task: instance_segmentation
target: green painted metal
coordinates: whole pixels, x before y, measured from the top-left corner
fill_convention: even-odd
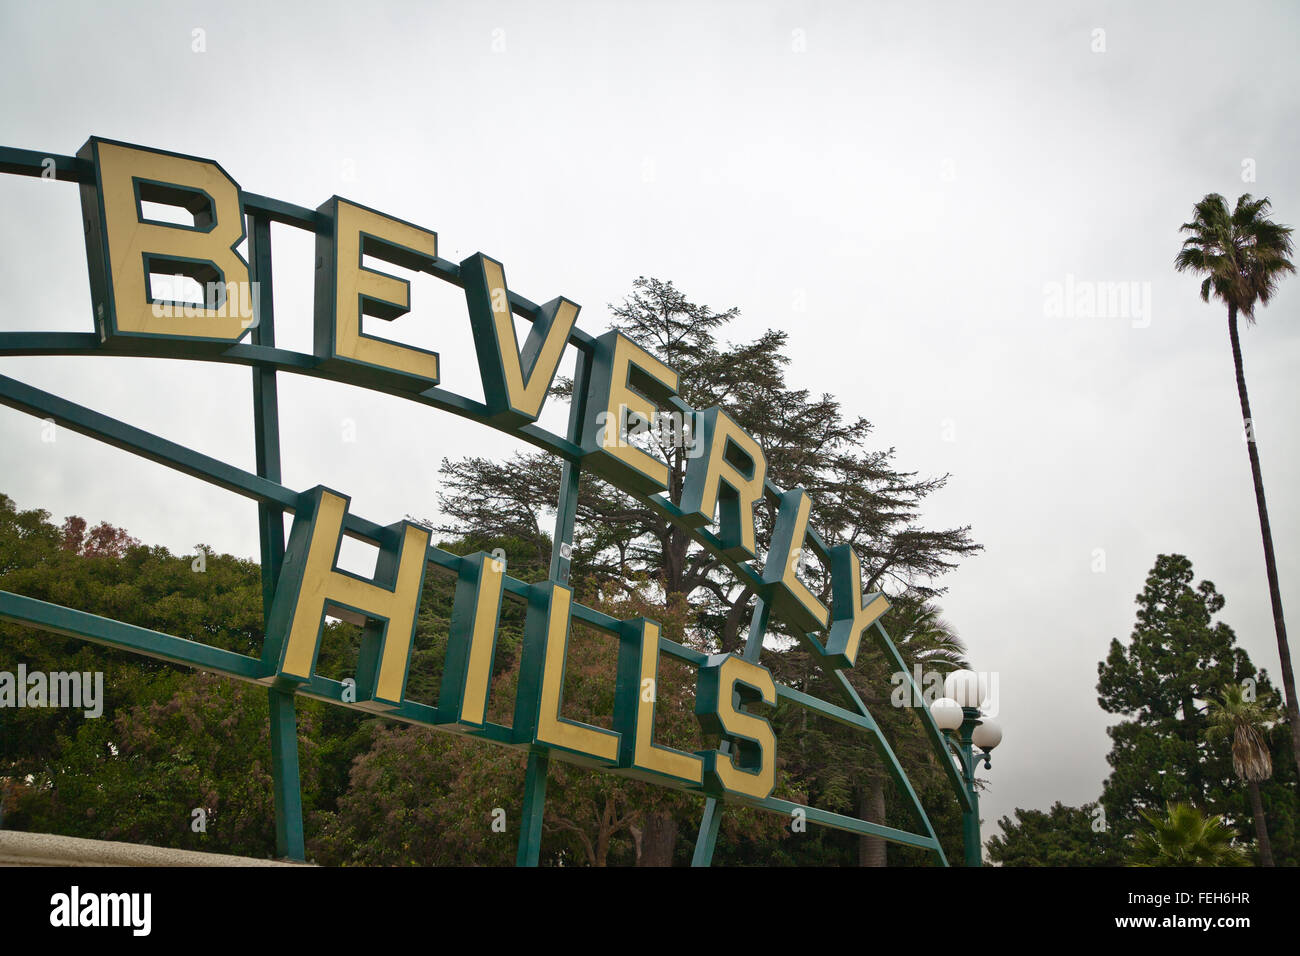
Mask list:
[[[978,708],[963,707],[964,719],[957,733],[952,748],[961,763],[961,775],[964,789],[969,799],[962,809],[962,823],[965,866],[978,867],[982,865],[982,846],[977,793],[975,783],[975,768],[978,760],[974,754],[972,736],[975,728],[980,722],[980,712]]]
[[[94,333],[49,333],[3,332],[0,336],[0,356],[104,355],[209,361],[222,363],[272,367],[277,370],[353,385],[395,396],[497,428],[565,460],[578,461],[583,457],[583,450],[575,443],[533,424],[506,429],[488,420],[488,406],[436,386],[414,393],[364,378],[347,367],[323,368],[320,360],[314,355],[252,344],[236,344],[210,354],[184,354],[168,351],[154,339],[140,338],[116,343],[110,352],[100,345]]]
[[[571,551],[577,511],[581,466],[571,461],[565,461],[562,467],[556,522],[553,537],[549,574],[550,580],[566,586],[569,582],[572,560]],[[586,360],[581,358],[577,376],[579,380],[585,377]],[[575,400],[575,410],[581,404]]]
[[[539,863],[549,761],[544,751],[530,750],[527,764],[521,825],[517,854],[518,865],[534,867]],[[565,461],[562,468],[556,523],[554,528],[549,573],[549,580],[564,585],[568,584],[571,565],[571,547],[576,518],[580,477],[580,466],[571,461]],[[569,433],[571,439],[581,425],[584,401],[578,397],[585,393],[591,362],[585,353],[579,351],[574,379],[574,398],[570,408]],[[609,624],[616,624],[611,617]]]
[[[778,684],[778,699],[797,704],[836,722],[861,730],[874,733],[879,730],[871,715],[855,713],[828,703],[803,692]]]
[[[0,619],[30,626],[56,634],[83,639],[106,646],[260,685],[274,673],[261,659],[244,655],[5,591],[0,591]],[[370,710],[359,704],[344,701],[344,685],[339,681],[315,675],[296,690],[299,695],[372,714]],[[385,713],[386,718],[446,731],[445,722],[440,720],[436,707],[408,700],[396,709]],[[461,731],[462,735],[520,749],[514,742],[511,728],[487,721],[482,729]]]
[[[711,796],[706,801],[696,842],[694,846],[691,867],[710,867],[715,849],[721,820],[721,804]]]
[[[60,635],[79,638],[107,646],[248,681],[258,681],[266,672],[259,659],[76,610],[0,590],[0,619],[32,626]]]
[[[295,696],[275,686],[268,689],[272,781],[276,826],[277,854],[283,858],[305,862],[305,844],[300,781]],[[277,380],[274,367],[252,366],[256,470],[258,476],[279,483],[281,476]],[[253,341],[259,346],[274,348],[274,302],[270,219],[250,216],[250,277],[257,292]],[[258,501],[258,509],[265,634],[268,628],[285,550],[283,509],[267,501]]]
[[[877,730],[870,736],[878,755],[884,764],[900,793],[907,797],[912,809],[932,843],[931,847],[937,862],[946,865],[946,857],[922,804],[884,734]],[[868,709],[842,671],[835,671],[835,678],[852,699],[858,712],[869,717]]]
[[[281,473],[277,378],[275,367],[252,366],[256,470],[259,477],[280,483]],[[272,272],[271,223],[265,218],[253,217],[250,244],[251,276],[259,291],[256,301],[256,324],[252,331],[254,344],[274,349],[274,296]],[[258,501],[264,611],[269,615],[284,553],[283,509],[267,501]]]
[[[93,181],[93,168],[90,163],[76,157],[11,147],[0,147],[0,172],[28,176],[53,178],[57,180],[79,183]]]
[[[192,359],[249,365],[252,372],[257,470],[251,473],[5,376],[0,376],[0,402],[257,501],[264,602],[268,625],[285,551],[283,515],[299,513],[304,496],[280,484],[277,372],[324,377],[392,394],[505,431],[561,458],[564,462],[549,579],[567,585],[580,475],[587,452],[580,443],[587,390],[599,341],[574,325],[568,343],[577,349],[578,369],[566,436],[495,414],[499,395],[482,404],[434,386],[415,393],[349,369],[325,368],[320,356],[275,348],[270,227],[273,222],[320,234],[333,228],[328,213],[241,191],[240,198],[249,225],[250,276],[259,286],[257,319],[247,341],[200,351],[158,338],[115,338],[107,348],[94,332],[0,332],[0,355],[105,355]],[[0,618],[253,682],[265,682],[275,668],[268,662],[0,591]],[[778,698],[868,733],[918,815],[925,833],[909,833],[808,807],[802,808],[811,822],[933,850],[937,862],[947,864],[923,808],[874,720],[841,671],[830,667],[815,634],[804,634],[788,605],[775,611],[795,627],[852,709],[845,709],[777,684]],[[300,802],[294,694],[345,706],[342,683],[314,675],[296,688],[270,688],[278,852],[293,859],[304,858]],[[480,728],[457,728],[460,733],[500,745],[529,750],[518,857],[521,865],[536,865],[540,852],[549,751],[521,743],[510,728],[487,722]],[[624,490],[681,528],[746,586],[767,597],[762,577],[748,562],[734,558],[735,547],[664,497],[626,486]],[[96,181],[95,164],[89,159],[0,146],[0,171],[91,185]],[[964,813],[977,815],[973,790],[956,770],[927,708],[920,717],[953,782]],[[707,798],[692,863],[705,866],[712,860],[723,806]],[[386,717],[447,730],[436,705],[404,700]],[[383,548],[395,532],[349,512],[344,519],[344,533]],[[743,656],[756,664],[773,608],[769,600],[758,600]],[[542,306],[508,291],[509,310],[531,322],[548,323],[559,299]],[[422,271],[464,288],[460,265],[437,257],[420,265]],[[572,617],[618,636],[624,623],[575,603]],[[458,574],[464,559],[431,546],[426,560],[440,572]],[[707,655],[660,637],[660,651],[699,667]],[[505,597],[527,601],[535,587],[506,575]],[[901,672],[901,657],[878,622],[872,633]],[[790,815],[799,805],[770,798],[748,804]],[[806,544],[825,562],[832,549],[810,528]],[[670,395],[664,406],[695,413],[679,396]],[[763,495],[777,502],[785,492],[768,480]],[[535,357],[539,338],[533,335],[524,358]]]
[[[970,793],[960,773],[953,765],[944,736],[937,726],[929,708],[925,703],[922,691],[916,684],[897,649],[882,625],[877,621],[872,630],[877,644],[897,673],[902,675],[906,683],[907,693],[905,699],[909,701],[920,721],[937,759],[945,772],[964,812],[972,810]]]
[[[538,867],[540,855],[549,762],[548,754],[543,749],[529,750],[523,796],[523,809],[517,853],[516,865],[522,867]]]
[[[0,403],[44,419],[50,419],[63,426],[121,449],[255,500],[274,502],[290,510],[296,505],[296,495],[274,482],[157,436],[0,374]]]
[[[297,861],[306,861],[300,782],[298,744],[294,694],[273,687],[268,689],[272,768],[272,784],[275,813],[277,854],[281,857]]]
[[[792,818],[796,811],[802,810],[809,822],[860,835],[879,836],[889,841],[929,850],[936,853],[942,852],[937,839],[933,834],[924,836],[873,823],[848,816],[775,798],[768,798],[761,801],[742,801],[753,806],[783,814],[788,818]]]
[[[783,685],[777,685],[778,699],[797,703],[833,720],[868,732],[879,756],[902,794],[906,796],[924,831],[924,835],[911,834],[811,807],[803,807],[806,820],[855,833],[881,836],[889,840],[930,850],[940,865],[947,865],[946,856],[922,804],[891,747],[864,703],[841,670],[834,670],[833,676],[841,691],[853,705],[853,711],[843,709]],[[692,860],[692,866],[709,866],[715,850],[721,807],[712,797],[707,799]],[[757,661],[769,620],[770,608],[760,599],[756,604],[745,650],[746,659]],[[877,622],[877,639],[900,672],[907,673],[896,648]],[[742,801],[753,806],[789,814],[801,806],[769,797],[766,801]],[[937,731],[927,707],[920,707],[931,728]],[[951,761],[945,757],[944,762],[951,768]]]

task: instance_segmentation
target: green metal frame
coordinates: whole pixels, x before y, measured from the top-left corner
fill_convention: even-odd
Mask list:
[[[973,743],[973,732],[983,721],[978,707],[963,707],[963,722],[955,732],[944,732],[948,748],[960,765],[960,776],[964,791],[968,798],[962,805],[962,821],[964,852],[964,864],[969,867],[981,867],[983,858],[975,772],[978,764],[982,761],[986,768],[991,768],[991,754],[988,750],[976,752]]]
[[[240,199],[248,226],[250,278],[261,285],[256,319],[246,340],[214,350],[144,336],[102,344],[96,332],[0,332],[0,356],[73,355],[145,356],[242,364],[251,367],[257,468],[254,474],[0,374],[0,404],[44,419],[253,500],[258,503],[264,618],[269,622],[285,551],[284,516],[310,507],[312,491],[298,492],[281,485],[277,374],[283,372],[322,377],[392,394],[508,432],[564,460],[549,580],[567,586],[582,462],[581,431],[586,416],[585,397],[597,340],[574,325],[567,343],[577,349],[574,395],[566,435],[556,435],[532,423],[519,425],[493,408],[435,386],[416,393],[320,357],[276,348],[271,237],[272,222],[326,236],[333,230],[327,213],[243,191]],[[0,590],[0,619],[264,685],[274,675],[277,664]],[[922,832],[908,832],[771,797],[737,802],[788,816],[800,809],[812,823],[926,849],[940,866],[949,864],[927,815],[887,740],[838,664],[817,638],[794,625],[847,704],[844,708],[778,684],[778,699],[866,733],[915,813]],[[318,675],[296,687],[269,686],[273,782],[278,854],[292,860],[305,860],[295,704],[297,694],[363,710],[344,698],[344,684]],[[663,496],[622,488],[680,528],[758,595],[743,657],[757,663],[770,622],[772,588],[750,564],[730,557],[725,542]],[[517,864],[536,867],[540,856],[549,759],[571,759],[561,750],[521,744],[507,727],[487,721],[480,727],[457,727],[461,734],[528,751]],[[870,629],[878,646],[910,685],[912,704],[967,818],[976,812],[975,801],[887,631],[877,622]],[[0,146],[0,172],[42,177],[51,162],[55,180],[94,185],[95,167],[89,159]],[[706,797],[692,865],[712,863],[723,805],[712,796]],[[405,699],[384,717],[446,730],[437,707]],[[344,519],[344,534],[380,546],[391,531],[348,511]],[[572,617],[610,634],[619,635],[623,622],[574,603]],[[437,572],[457,575],[466,559],[430,545],[426,560]],[[510,311],[529,321],[548,321],[547,309],[509,291]],[[660,637],[660,651],[696,667],[707,659],[703,653]],[[421,270],[463,288],[459,265],[438,257]],[[533,586],[506,575],[505,598],[527,602]],[[807,545],[825,562],[830,546],[809,528]],[[777,503],[786,492],[767,480],[763,495]],[[675,395],[667,403],[686,415],[696,411]],[[610,768],[604,772],[632,775],[628,769]],[[788,619],[788,608],[777,607],[778,616]]]

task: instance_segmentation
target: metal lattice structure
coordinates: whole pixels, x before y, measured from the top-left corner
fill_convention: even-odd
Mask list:
[[[259,289],[257,313],[245,339],[216,346],[160,338],[105,335],[103,330],[80,332],[0,331],[0,356],[143,356],[239,364],[250,367],[257,457],[254,474],[6,376],[0,376],[0,403],[59,425],[252,500],[258,505],[266,645],[260,657],[247,656],[8,592],[0,592],[1,619],[266,686],[269,694],[277,849],[281,857],[305,859],[298,767],[295,695],[360,709],[367,703],[347,702],[343,683],[314,673],[296,683],[277,680],[277,594],[283,599],[286,556],[284,514],[294,514],[294,536],[309,534],[323,489],[295,490],[282,485],[277,380],[281,373],[321,377],[391,394],[504,431],[560,458],[563,463],[548,585],[567,587],[580,474],[592,459],[583,439],[586,400],[601,342],[573,325],[564,344],[576,348],[577,361],[568,428],[563,436],[436,386],[415,390],[330,361],[328,357],[276,348],[271,237],[272,222],[328,238],[333,232],[337,199],[315,210],[239,190],[239,209],[248,234],[248,274]],[[821,635],[809,631],[803,639],[845,700],[842,707],[776,683],[776,698],[865,733],[921,824],[919,832],[909,832],[775,798],[736,798],[735,802],[786,815],[801,809],[809,822],[929,850],[937,863],[948,864],[930,821],[891,747]],[[664,497],[601,475],[675,524],[759,595],[743,653],[744,660],[757,663],[772,612],[782,615],[771,583],[724,540]],[[456,726],[456,732],[528,753],[517,863],[536,866],[539,858],[549,759],[576,759],[561,747],[542,745],[522,730],[483,720],[478,726]],[[79,183],[85,200],[98,184],[94,155],[67,156],[0,147],[0,172]],[[964,812],[973,812],[972,802],[918,688],[878,619],[868,630],[888,662],[905,677],[915,710]],[[402,525],[381,526],[344,509],[342,533],[394,554],[401,547]],[[693,863],[710,865],[727,796],[701,791],[704,803]],[[386,718],[447,730],[446,708],[401,698],[382,711]],[[477,572],[483,556],[459,556],[428,544],[424,568],[467,581]],[[570,612],[574,620],[626,641],[629,624],[573,602]],[[430,255],[418,269],[464,289],[467,285],[466,266]],[[509,292],[508,311],[536,325],[554,320],[555,303],[542,306]],[[709,661],[706,654],[659,636],[658,651],[698,669]],[[538,596],[538,586],[504,575],[504,598],[526,603]],[[809,527],[805,545],[826,562],[832,547]],[[696,411],[673,394],[664,400],[675,411],[692,415]],[[762,494],[777,502],[788,493],[766,480]],[[629,766],[605,766],[609,773],[632,774]]]

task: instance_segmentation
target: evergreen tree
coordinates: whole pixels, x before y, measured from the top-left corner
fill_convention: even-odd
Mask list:
[[[981,551],[966,527],[935,530],[923,526],[919,514],[922,501],[945,484],[948,476],[924,479],[896,467],[893,449],[877,450],[869,445],[871,425],[865,418],[846,416],[835,397],[792,387],[786,380],[785,332],[769,330],[750,342],[722,343],[718,336],[739,310],[720,312],[692,302],[670,282],[641,277],[622,304],[611,306],[613,325],[679,373],[679,395],[696,410],[721,406],[763,447],[768,476],[783,489],[806,488],[814,501],[810,524],[828,540],[851,543],[862,558],[865,592],[884,590],[923,599],[943,594],[938,579],[962,557]],[[572,583],[588,601],[600,595],[638,595],[657,590],[666,602],[685,599],[695,609],[685,641],[710,652],[739,652],[753,611],[756,595],[677,525],[587,471],[581,474],[576,520]],[[540,559],[549,554],[548,532],[559,490],[560,465],[545,454],[520,454],[503,465],[476,456],[443,463],[440,503],[449,533],[527,537],[538,542]],[[863,778],[853,784],[851,800],[840,808],[882,822],[885,771],[875,766],[870,742],[836,727],[836,735],[851,737]],[[653,449],[669,464],[668,498],[679,504],[691,447],[688,441],[666,441]],[[794,649],[765,661],[782,680],[790,672],[800,687],[811,668],[806,653]],[[755,510],[757,549],[762,555],[769,545],[776,505],[765,499]],[[829,573],[812,560],[802,570],[809,587],[829,604]],[[872,671],[871,650],[864,646],[855,686],[865,686],[865,672],[888,685],[888,672]],[[913,715],[887,714],[885,724],[904,723],[906,733],[920,739]],[[863,859],[881,860],[880,847],[864,840]],[[780,621],[774,615],[769,631],[791,638]],[[560,382],[555,393],[570,396],[572,382]],[[839,807],[839,790],[832,784],[827,797]],[[661,431],[651,437],[676,436],[681,432]],[[835,697],[828,686],[817,692]]]
[[[1127,645],[1113,639],[1106,660],[1099,665],[1098,699],[1103,710],[1126,718],[1107,730],[1114,743],[1108,760],[1113,770],[1105,785],[1102,799],[1109,823],[1125,835],[1138,827],[1140,810],[1158,810],[1171,801],[1189,803],[1208,812],[1223,812],[1235,819],[1242,811],[1229,755],[1209,747],[1205,740],[1208,725],[1207,704],[1225,688],[1253,678],[1261,696],[1272,693],[1263,674],[1256,672],[1245,651],[1236,646],[1232,628],[1213,617],[1223,609],[1224,599],[1209,580],[1194,586],[1192,564],[1184,555],[1161,555],[1149,574],[1143,591],[1137,596],[1137,621]]]
[[[1098,803],[1087,803],[1078,808],[1066,806],[1057,800],[1048,811],[1016,808],[1014,819],[1004,816],[999,821],[1000,833],[987,841],[989,859],[1003,866],[1075,867],[1118,866],[1125,862],[1118,837],[1106,824]]]

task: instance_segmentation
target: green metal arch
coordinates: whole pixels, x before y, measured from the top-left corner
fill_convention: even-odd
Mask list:
[[[93,332],[0,332],[0,356],[69,355],[155,357],[243,364],[252,370],[257,470],[254,474],[0,374],[0,404],[34,415],[258,502],[264,605],[268,615],[285,549],[282,515],[299,509],[302,494],[281,485],[276,375],[279,371],[326,378],[399,396],[513,434],[564,461],[549,577],[567,584],[570,564],[559,546],[572,538],[583,452],[577,441],[582,400],[574,398],[567,435],[559,436],[534,424],[512,427],[491,418],[487,406],[436,386],[417,393],[383,386],[337,369],[324,371],[317,356],[275,348],[270,223],[316,232],[329,225],[321,212],[241,191],[241,202],[248,221],[250,278],[261,285],[260,313],[246,341],[218,351],[186,351],[164,341],[143,338],[106,347]],[[253,682],[269,677],[268,662],[10,593],[0,591],[0,618]],[[890,745],[842,671],[826,666],[816,636],[809,634],[804,641],[852,708],[845,709],[778,684],[778,697],[866,733],[920,821],[923,833],[912,833],[772,798],[746,803],[762,809],[787,815],[800,808],[813,823],[929,849],[940,865],[948,864],[928,817]],[[278,851],[289,858],[304,859],[293,693],[272,686],[270,692]],[[73,157],[0,146],[0,172],[39,177],[51,170],[55,179],[80,183],[95,182],[91,162]],[[525,784],[525,817],[519,841],[519,863],[537,864],[549,752],[531,747]],[[727,557],[717,536],[690,523],[689,516],[663,497],[627,492],[687,533],[743,583],[763,593],[762,577],[747,563]],[[971,802],[938,730],[888,634],[878,622],[871,632],[888,660],[906,675],[923,727],[965,810]],[[693,862],[698,866],[711,863],[722,807],[711,797],[706,799]],[[584,395],[595,339],[575,326],[568,341],[579,350],[574,396]],[[348,512],[344,533],[373,544],[384,544],[390,529]],[[759,599],[743,656],[757,662],[772,610]],[[297,693],[344,706],[342,683],[316,676]],[[433,724],[437,707],[406,700],[390,717],[417,724]],[[619,621],[574,603],[574,617],[616,634]],[[469,735],[512,747],[511,728],[489,723]],[[463,288],[458,265],[438,258],[425,271]],[[431,546],[427,561],[447,572],[458,572],[462,558]],[[510,291],[510,310],[532,322],[540,315],[540,306]],[[661,651],[698,666],[701,653],[661,637]],[[530,586],[507,575],[506,595],[523,598]],[[824,560],[830,547],[810,528],[810,547]],[[771,481],[765,482],[764,497],[777,501],[784,492]],[[683,400],[673,399],[676,411],[695,412]]]

